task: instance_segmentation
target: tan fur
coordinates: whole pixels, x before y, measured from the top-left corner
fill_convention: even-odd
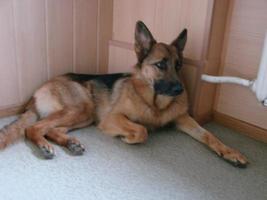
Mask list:
[[[188,101],[186,91],[174,96],[157,93],[154,88],[154,83],[159,80],[178,81],[183,85],[181,76],[179,72],[175,67],[177,61],[182,61],[182,53],[185,43],[185,32],[178,37],[171,45],[156,42],[152,35],[142,23],[138,22],[135,35],[136,39],[135,49],[137,54],[138,62],[132,75],[129,77],[118,80],[110,91],[98,81],[90,80],[82,83],[73,79],[66,75],[56,77],[45,84],[33,94],[34,103],[31,103],[27,111],[16,124],[16,126],[10,126],[7,131],[9,133],[1,137],[0,147],[4,147],[14,138],[14,132],[21,128],[20,133],[15,135],[21,135],[26,127],[27,129],[26,134],[27,138],[37,145],[42,151],[45,157],[49,158],[53,157],[54,153],[53,147],[49,144],[46,138],[51,140],[58,144],[66,147],[75,154],[79,154],[83,152],[83,147],[77,140],[66,135],[69,130],[86,126],[94,122],[100,130],[111,136],[120,136],[123,141],[130,144],[141,143],[146,142],[148,135],[148,130],[163,126],[171,122],[175,122],[177,127],[197,140],[205,144],[219,155],[228,160],[238,165],[247,163],[246,158],[237,151],[230,148],[225,145],[209,132],[198,125],[188,114]],[[159,68],[154,64],[163,60],[169,66],[164,69]],[[32,125],[33,109],[40,118],[39,121]]]

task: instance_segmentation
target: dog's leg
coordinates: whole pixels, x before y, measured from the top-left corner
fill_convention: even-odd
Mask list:
[[[49,131],[57,127],[73,127],[86,121],[91,117],[89,113],[84,111],[80,109],[74,108],[76,107],[72,108],[67,108],[63,110],[59,111],[58,111],[39,121],[32,126],[26,129],[26,137],[39,147],[42,153],[45,158],[50,159],[54,157],[54,150],[53,148],[44,137]],[[61,131],[63,130],[62,128]]]
[[[221,157],[235,166],[243,168],[246,167],[246,166],[248,162],[246,158],[239,152],[225,145],[218,139],[212,134],[203,128],[193,119],[188,115],[183,115],[185,116],[179,117],[176,121],[177,127],[197,140],[205,144],[211,149],[214,151]]]
[[[121,114],[114,114],[108,116],[104,119],[102,120],[98,126],[103,132],[109,135],[114,136],[122,136],[121,140],[127,143],[130,144],[142,143],[146,141],[148,136],[147,129],[143,126],[138,124],[131,121],[123,115]]]
[[[54,142],[59,145],[66,147],[72,154],[77,155],[82,155],[85,150],[84,147],[76,138],[68,136],[67,133],[69,129],[64,127],[59,127],[61,128],[54,128],[49,131],[45,136],[50,140]]]
[[[48,142],[44,137],[45,131],[42,131],[42,129],[39,125],[38,127],[39,123],[38,125],[35,125],[26,129],[26,135],[27,139],[31,140],[31,142],[35,144],[40,150],[45,159],[51,159],[53,158],[55,154],[54,149]]]

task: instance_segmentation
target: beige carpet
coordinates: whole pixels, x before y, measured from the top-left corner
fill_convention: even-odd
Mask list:
[[[219,158],[202,145],[183,133],[178,133],[171,129],[151,133],[148,142],[144,145],[128,145],[115,138],[111,138],[102,134],[94,127],[82,129],[71,133],[76,136],[82,141],[86,148],[85,154],[80,157],[70,156],[66,150],[56,146],[56,157],[52,160],[44,160],[40,158],[35,148],[28,142],[22,140],[0,153],[0,199],[7,200],[30,200],[69,199],[76,200],[80,199],[87,200],[186,200],[267,200],[267,145],[245,137],[214,123],[210,123],[205,126],[227,144],[238,149],[248,157],[251,163],[246,169],[235,168]],[[0,119],[0,127],[9,122],[15,118]]]

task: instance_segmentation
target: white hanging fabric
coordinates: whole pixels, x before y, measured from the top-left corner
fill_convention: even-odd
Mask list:
[[[260,65],[257,78],[252,86],[252,90],[255,92],[257,97],[259,101],[265,101],[265,104],[267,104],[267,32],[265,38],[265,39],[262,56]]]
[[[248,80],[237,77],[225,76],[218,76],[202,75],[201,79],[208,82],[215,83],[229,83],[238,84],[243,86],[248,87],[255,93],[258,100],[258,101],[262,102],[264,106],[267,106],[267,34],[266,32],[263,50],[260,64],[257,77],[255,80]]]

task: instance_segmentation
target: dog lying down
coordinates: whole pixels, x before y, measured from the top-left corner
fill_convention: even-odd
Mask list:
[[[218,155],[235,166],[240,167],[246,167],[248,161],[241,153],[227,146],[220,141],[211,133],[203,128],[193,119],[188,115],[188,103],[187,94],[180,74],[180,70],[183,65],[183,52],[187,38],[187,29],[183,30],[175,40],[170,44],[158,43],[143,22],[137,21],[135,31],[135,50],[138,62],[132,74],[116,74],[94,75],[78,74],[70,73],[56,77],[46,83],[34,93],[31,99],[25,108],[25,112],[21,114],[18,120],[2,129],[0,135],[0,147],[2,149],[23,135],[38,147],[44,158],[50,159],[54,157],[54,150],[48,139],[59,145],[66,147],[69,151],[75,155],[81,155],[84,151],[84,147],[76,138],[68,136],[67,132],[71,130],[88,126],[94,123],[104,133],[111,136],[119,136],[123,142],[130,144],[143,143],[148,139],[148,129],[160,127],[170,123],[175,123],[176,127],[207,146]]]

